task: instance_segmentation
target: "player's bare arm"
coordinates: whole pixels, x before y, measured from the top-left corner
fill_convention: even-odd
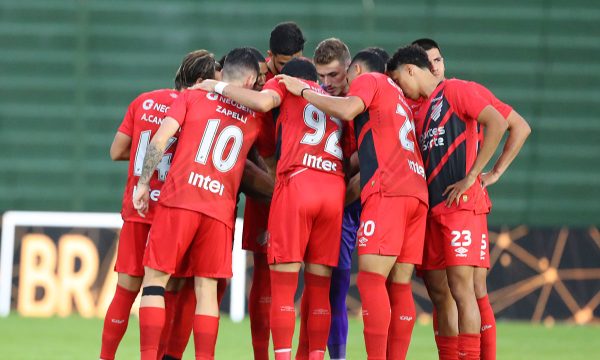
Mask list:
[[[296,78],[285,75],[278,75],[277,77],[281,84],[282,82],[292,94],[303,97],[312,104],[329,115],[343,120],[350,121],[365,110],[365,106],[363,102],[360,98],[355,96],[345,97],[334,97],[327,95],[323,95],[311,90],[309,86]]]
[[[223,95],[258,112],[266,112],[271,110],[281,104],[281,100],[278,94],[271,90],[264,90],[260,92],[228,84],[214,80],[205,80],[192,88],[194,89],[201,89],[210,92],[219,92]],[[223,86],[222,89],[217,88],[219,83]]]
[[[246,196],[250,196],[261,200],[270,201],[274,189],[275,181],[273,177],[266,171],[261,168],[250,160],[246,160],[241,182],[240,187],[240,191],[244,192]]]
[[[509,134],[506,141],[502,152],[490,172],[484,173],[481,175],[482,186],[486,187],[497,182],[518,154],[530,133],[531,133],[531,128],[525,119],[519,114],[513,110],[509,115],[506,120],[508,123],[508,129]]]
[[[179,123],[174,119],[170,117],[166,117],[158,130],[148,145],[144,159],[142,171],[133,198],[134,207],[142,217],[148,211],[149,193],[149,182],[157,166],[163,157],[169,138],[173,136],[179,128]]]
[[[360,186],[360,173],[356,173],[355,175],[350,178],[347,184],[346,189],[346,193],[345,197],[344,206],[346,206],[352,203],[360,198],[361,189]]]
[[[113,161],[120,161],[129,160],[130,151],[131,147],[131,137],[119,131],[117,131],[114,138],[110,148],[110,156]]]
[[[447,187],[442,195],[448,195],[445,203],[448,208],[455,202],[458,206],[462,194],[474,184],[477,178],[493,155],[501,140],[503,135],[507,128],[507,123],[500,113],[489,104],[481,112],[478,117],[477,121],[485,127],[485,134],[483,144],[472,167],[467,174],[464,179]]]

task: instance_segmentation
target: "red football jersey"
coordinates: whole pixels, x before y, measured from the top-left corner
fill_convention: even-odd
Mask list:
[[[301,97],[290,94],[285,86],[278,83],[278,79],[273,79],[265,84],[264,90],[271,90],[277,92],[281,99],[281,105],[276,113],[277,159],[277,177],[306,168],[309,168],[337,175],[344,176],[343,162],[343,151],[341,147],[342,121],[327,115]],[[326,94],[317,83],[304,80],[315,92]]]
[[[359,76],[352,82],[348,96],[356,96],[362,99],[365,106],[365,111],[354,119],[356,136],[358,141],[358,151],[361,179],[361,198],[363,202],[372,194],[380,192],[385,196],[413,196],[427,203],[427,189],[423,164],[419,151],[411,112],[400,89],[391,78],[379,73],[368,73]]]
[[[477,118],[483,109],[492,103],[480,95],[479,90],[475,83],[454,79],[442,81],[423,105],[416,122],[417,133],[426,171],[428,184],[431,214],[449,213],[461,209],[485,212],[487,207],[485,197],[485,193],[481,186],[480,178],[466,191],[460,200],[458,207],[454,205],[449,208],[445,206],[443,193],[448,186],[462,180],[471,168],[477,156],[479,138]]]
[[[223,96],[199,90],[184,91],[173,104],[167,115],[175,119],[181,127],[177,152],[173,160],[171,170],[163,189],[160,202],[165,206],[183,208],[199,212],[214,218],[232,227],[234,223],[236,198],[248,151],[257,137],[260,126],[254,111]]]
[[[170,139],[164,155],[150,181],[150,199],[148,212],[144,218],[139,215],[133,206],[132,197],[137,183],[142,172],[144,158],[148,144],[160,125],[171,105],[178,96],[180,92],[170,89],[161,89],[141,94],[130,104],[118,131],[131,137],[130,159],[127,180],[124,193],[121,213],[123,220],[147,223],[152,223],[155,205],[158,200],[171,163],[176,144],[176,137]]]

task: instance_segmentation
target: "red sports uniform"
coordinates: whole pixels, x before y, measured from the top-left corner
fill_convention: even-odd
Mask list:
[[[358,247],[359,255],[366,254],[393,255],[398,256],[398,262],[421,264],[427,207],[427,188],[422,160],[419,152],[410,110],[400,89],[389,77],[378,73],[368,73],[359,76],[352,82],[348,96],[358,96],[365,104],[365,111],[354,119],[358,143],[358,152],[361,174],[361,199],[363,206],[361,216],[361,226],[358,233]]]
[[[342,132],[342,125],[340,120],[328,116],[302,98],[291,94],[274,79],[266,83],[264,89],[277,92],[282,100],[276,117],[277,155],[277,179],[268,222],[269,234],[268,256],[270,263],[304,262],[336,266],[338,261],[342,214],[345,191],[344,173],[342,161],[343,153],[340,143]],[[324,95],[323,90],[313,81],[305,81],[313,90]]]
[[[164,186],[157,211],[157,218],[151,230],[144,260],[146,266],[172,274],[176,266],[182,262],[185,256],[189,256],[191,269],[195,276],[219,278],[231,276],[231,254],[236,198],[247,154],[257,135],[260,127],[253,111],[218,94],[195,90],[184,92],[172,106],[167,115],[175,119],[181,126],[178,151],[174,157],[170,174]]]
[[[461,196],[459,206],[446,207],[442,194],[447,187],[463,179],[471,168],[477,156],[479,139],[479,125],[477,119],[482,110],[493,102],[480,95],[481,86],[475,83],[454,79],[442,81],[423,105],[416,122],[416,126],[428,181],[430,210],[427,227],[426,242],[422,270],[442,269],[451,266],[465,265],[480,266],[485,263],[488,251],[486,215],[489,211],[486,191],[482,188],[480,178]]]
[[[266,253],[267,249],[266,242],[267,222],[270,209],[270,203],[258,200],[247,196],[246,198],[244,214],[244,222],[242,238],[242,249],[260,253]],[[256,148],[260,156],[264,158],[268,158],[274,156],[275,152],[275,124],[271,111],[260,116],[261,122],[261,129],[255,143]]]
[[[176,137],[171,138],[164,155],[150,181],[150,200],[148,212],[145,217],[141,217],[133,207],[132,196],[142,170],[146,149],[153,135],[159,128],[163,118],[178,95],[178,91],[170,89],[161,89],[141,94],[130,104],[118,131],[131,137],[130,157],[127,180],[124,193],[121,213],[124,223],[120,233],[115,271],[133,276],[144,276],[144,271],[142,262],[149,230],[153,220],[156,206],[163,185],[170,167],[176,144]]]

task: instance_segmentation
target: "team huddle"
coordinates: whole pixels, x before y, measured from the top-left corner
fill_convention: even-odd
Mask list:
[[[348,324],[346,304],[354,248],[358,254],[358,274],[356,280],[362,304],[363,330],[368,359],[406,359],[416,315],[411,286],[413,270],[423,279],[434,306],[434,333],[440,359],[496,359],[495,317],[487,296],[486,277],[489,261],[487,218],[492,206],[485,187],[496,183],[514,159],[531,131],[525,119],[479,83],[447,78],[439,45],[430,39],[419,39],[389,55],[382,48],[370,47],[351,56],[348,47],[336,37],[320,41],[311,60],[303,56],[305,38],[295,22],[279,23],[271,32],[267,59],[253,47],[234,48],[218,62],[206,49],[189,52],[176,72],[175,88],[142,93],[131,103],[110,149],[111,159],[130,161],[122,208],[123,223],[115,266],[119,283],[104,322],[100,359],[112,360],[126,329],[131,307],[141,288],[142,294],[139,314],[141,359],[180,359],[193,332],[196,359],[213,359],[219,324],[219,305],[232,272],[233,232],[239,193],[246,194],[242,248],[253,252],[254,269],[248,303],[254,359],[268,360],[271,339],[276,360],[291,359],[296,315],[294,297],[302,268],[304,281],[300,313],[300,333],[294,359],[324,359],[327,350],[331,359],[345,359]],[[508,128],[509,136],[490,172],[483,173]]]

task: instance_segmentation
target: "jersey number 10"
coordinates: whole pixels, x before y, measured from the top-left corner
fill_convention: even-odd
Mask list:
[[[214,141],[215,145],[212,155],[212,160],[215,168],[221,172],[226,172],[230,170],[235,166],[243,145],[243,132],[239,127],[232,125],[227,126],[217,135],[218,127],[219,129],[220,119],[209,119],[196,155],[195,161],[201,164],[205,165],[208,160],[210,151]],[[230,141],[234,141],[226,158],[224,153]]]

